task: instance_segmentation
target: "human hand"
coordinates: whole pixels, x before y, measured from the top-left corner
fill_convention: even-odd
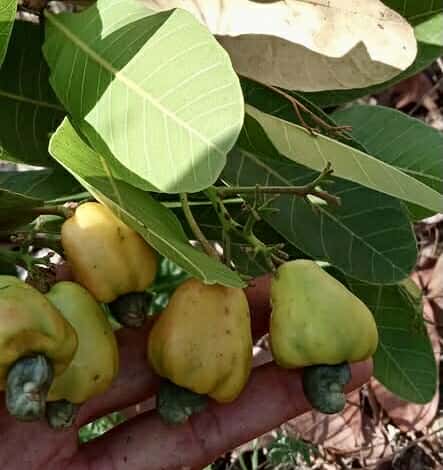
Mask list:
[[[0,468],[11,470],[60,470],[95,470],[106,469],[157,470],[200,469],[228,450],[252,439],[309,410],[311,407],[304,396],[300,370],[283,370],[270,362],[255,368],[245,389],[233,403],[221,405],[213,402],[202,412],[191,417],[187,423],[177,426],[166,425],[154,410],[147,411],[118,426],[103,436],[85,445],[79,445],[77,435],[81,426],[108,413],[136,404],[154,395],[160,382],[149,368],[146,359],[146,336],[150,325],[140,330],[120,330],[117,334],[120,351],[121,371],[115,382],[107,393],[91,400],[81,407],[74,426],[69,430],[54,431],[44,423],[19,423],[7,414],[3,404],[0,405]],[[269,277],[263,277],[256,280],[255,285],[247,290],[252,315],[253,335],[258,338],[267,331],[269,312]],[[348,392],[360,386],[368,380],[372,372],[372,361],[352,364],[352,382],[345,388]],[[0,393],[0,403],[4,403],[4,396]]]

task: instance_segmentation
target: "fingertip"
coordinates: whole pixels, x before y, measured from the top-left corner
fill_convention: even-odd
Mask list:
[[[346,394],[360,387],[369,381],[373,373],[373,362],[372,358],[367,359],[367,360],[351,364],[351,380],[345,387]]]
[[[69,263],[65,261],[62,262],[56,265],[55,270],[56,282],[67,281],[71,281],[73,280],[73,276]]]

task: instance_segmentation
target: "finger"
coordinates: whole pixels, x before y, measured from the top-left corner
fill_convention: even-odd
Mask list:
[[[238,399],[229,404],[222,405],[212,402],[205,411],[192,417],[187,423],[179,426],[169,426],[163,423],[155,411],[139,416],[119,426],[101,438],[88,444],[81,449],[73,464],[92,462],[98,467],[109,468],[116,470],[131,468],[133,470],[153,470],[198,469],[204,467],[226,451],[235,447],[277,427],[283,423],[309,410],[310,406],[303,393],[301,370],[290,371],[279,368],[273,364],[265,364],[254,371],[248,384]],[[347,393],[359,387],[370,378],[372,371],[372,361],[367,361],[352,365],[352,382],[346,387]]]
[[[73,277],[71,269],[69,263],[65,261],[63,261],[56,265],[55,270],[56,278],[56,282],[67,281],[73,281]]]
[[[140,402],[154,394],[158,388],[159,380],[148,365],[146,350],[147,337],[151,324],[141,329],[121,329],[116,334],[118,343],[120,359],[120,367],[119,374],[110,388],[105,394],[95,397],[80,408],[79,414],[75,424],[79,427],[90,421],[106,414]]]

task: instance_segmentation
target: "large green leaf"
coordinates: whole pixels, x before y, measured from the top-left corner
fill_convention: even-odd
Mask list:
[[[355,182],[372,189],[418,205],[436,212],[440,211],[443,204],[443,197],[436,191],[397,169],[363,152],[325,136],[317,134],[313,136],[302,127],[262,112],[248,104],[247,113],[259,122],[278,151],[288,158],[315,170],[320,171],[326,166],[327,162],[331,162],[336,176]]]
[[[244,114],[243,100],[238,78],[233,70],[228,56],[207,29],[189,13],[182,10],[174,10],[155,14],[135,0],[101,0],[80,14],[46,15],[47,25],[44,53],[51,69],[51,85],[78,125],[84,120],[92,130],[82,129],[95,149],[104,155],[103,146],[107,148],[121,164],[150,185],[150,189],[165,192],[197,191],[207,187],[217,179],[226,161],[226,155],[238,137]]]
[[[17,0],[2,0],[2,4],[0,4],[0,68],[2,64],[5,57],[9,42],[10,36],[14,21],[17,8]]]
[[[401,14],[405,18],[412,24],[414,24],[422,22],[429,17],[443,11],[443,4],[434,0],[383,0],[384,4]]]
[[[37,216],[28,210],[40,206],[42,201],[39,199],[27,196],[23,194],[14,192],[0,187],[0,230],[9,230],[30,222]]]
[[[353,277],[375,283],[394,283],[406,277],[414,266],[416,258],[416,245],[410,222],[400,202],[393,198],[341,179],[334,179],[334,184],[327,187],[328,191],[342,198],[342,206],[338,208],[324,205],[316,205],[316,212],[301,198],[289,195],[281,195],[270,204],[271,208],[279,209],[276,213],[264,214],[263,218],[288,241],[312,258],[329,262]],[[265,185],[288,186],[305,184],[313,179],[318,173],[296,164],[279,155],[257,122],[247,115],[245,122],[244,129],[235,148],[231,153],[221,178],[228,184],[234,186],[246,186]]]
[[[48,69],[41,53],[41,30],[38,25],[28,22],[16,21],[14,27],[5,61],[0,71],[0,159],[42,166],[55,165],[54,161],[47,152],[50,133],[54,131],[65,114],[63,109],[58,102],[49,84]]]
[[[10,211],[19,208],[27,208],[36,207],[42,203],[40,199],[27,196],[21,193],[17,193],[6,189],[0,188],[0,211],[6,216],[6,211]],[[15,215],[8,212],[8,218],[13,218]]]
[[[180,224],[172,212],[145,192],[128,184],[113,174],[105,159],[91,149],[80,137],[66,118],[51,139],[50,144],[50,152],[67,170],[71,172],[85,188],[99,200],[109,206],[115,211],[149,243],[160,253],[181,267],[190,274],[209,283],[219,283],[224,285],[242,287],[244,283],[237,274],[224,265],[204,254],[191,246]]]
[[[443,30],[443,14],[441,13],[422,20],[418,18],[414,28],[414,33],[416,37],[418,49],[416,58],[413,64],[403,72],[392,79],[388,81],[371,87],[359,89],[343,91],[339,90],[335,91],[308,93],[303,93],[307,98],[322,107],[334,106],[343,103],[351,101],[363,96],[379,92],[403,80],[416,74],[425,68],[443,54],[443,36],[441,33]],[[404,3],[403,0],[398,0]]]
[[[355,105],[333,114],[333,118],[340,124],[352,126],[352,135],[364,145],[370,154],[401,170],[439,192],[443,191],[443,166],[442,162],[443,148],[443,134],[422,122],[393,109],[377,106]],[[418,217],[424,217],[432,213],[416,209]]]
[[[65,170],[60,167],[56,169],[33,170],[25,171],[0,171],[0,227],[4,230],[19,227],[34,220],[38,215],[31,210],[33,207],[42,206],[45,202],[60,196],[71,195],[79,191],[81,187]]]
[[[384,386],[404,400],[419,403],[426,403],[432,399],[436,389],[437,369],[431,344],[424,325],[421,302],[416,299],[409,288],[405,288],[411,280],[402,285],[386,286],[373,286],[348,279],[348,283],[351,289],[371,310],[376,320],[379,333],[379,346],[374,357],[374,375]]]
[[[0,189],[10,191],[31,198],[40,200],[42,203],[62,196],[74,194],[81,191],[81,187],[76,180],[71,177],[71,175],[63,170],[45,169],[40,170],[20,171],[4,171],[0,172]]]

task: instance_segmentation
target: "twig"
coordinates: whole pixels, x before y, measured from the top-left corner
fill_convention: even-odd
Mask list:
[[[261,253],[268,267],[271,271],[275,271],[275,267],[274,262],[280,264],[285,261],[281,255],[282,251],[274,245],[268,246],[255,236],[251,226],[244,226],[235,220],[234,220],[225,206],[221,197],[218,193],[218,188],[214,187],[210,187],[205,192],[212,203],[221,224],[224,232],[228,234],[232,233],[247,242],[247,249],[252,252],[254,257]]]
[[[279,88],[260,81],[254,78],[254,81],[282,96],[290,102],[301,124],[311,135],[315,136],[314,128],[308,125],[300,112],[300,109],[309,115],[313,121],[323,128],[328,132],[334,133],[349,140],[351,138],[344,133],[352,131],[352,126],[347,125],[341,126],[335,126],[328,123],[317,115],[293,96],[285,92]]]
[[[413,115],[419,108],[424,102],[424,100],[439,88],[443,80],[442,76],[434,85],[423,93],[414,106],[408,113],[409,115]]]
[[[63,249],[61,243],[61,236],[58,234],[41,232],[34,230],[27,231],[0,231],[0,243],[10,244],[14,246],[18,246],[27,247],[32,246],[35,248],[48,248],[58,253],[63,253]]]
[[[426,440],[433,436],[442,432],[443,430],[443,425],[433,431],[418,438],[412,440],[410,443],[403,447],[394,451],[389,457],[394,457],[399,454],[413,447],[421,442]],[[369,446],[362,447],[358,450],[362,451],[373,450],[374,448],[386,445],[386,443],[382,443],[378,444],[374,444]],[[371,465],[362,468],[368,470],[372,469],[376,467],[376,465]],[[343,454],[352,454],[356,451],[350,451],[348,452],[343,452]],[[392,444],[393,440],[389,440],[388,444]]]
[[[16,211],[22,213],[28,213],[36,216],[41,215],[54,215],[62,217],[67,218],[71,217],[74,213],[74,208],[70,205],[49,205],[45,206],[37,207],[32,207],[16,208]]]
[[[189,204],[188,197],[186,193],[180,193],[180,199],[183,211],[186,219],[193,233],[196,238],[200,243],[206,253],[210,256],[216,259],[219,259],[219,255],[215,249],[207,239],[201,230],[198,224],[193,215]]]
[[[253,186],[243,186],[221,187],[216,188],[217,192],[220,197],[228,197],[234,194],[251,194],[255,193],[266,194],[292,194],[300,197],[305,198],[309,195],[315,196],[323,200],[330,205],[341,206],[341,199],[323,190],[317,189],[318,184],[334,172],[329,161],[327,165],[324,169],[313,181],[305,185],[299,186],[263,186],[259,185]]]

